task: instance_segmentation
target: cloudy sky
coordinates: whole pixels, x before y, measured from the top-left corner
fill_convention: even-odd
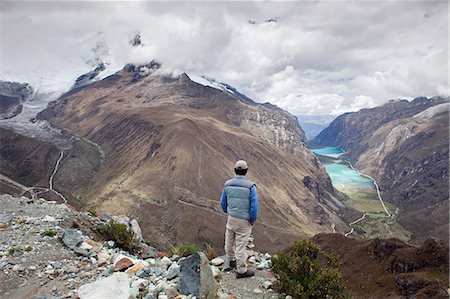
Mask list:
[[[107,63],[110,72],[122,68],[125,63],[144,63],[154,59],[161,62],[165,72],[176,74],[183,73],[204,75],[229,84],[259,102],[269,101],[297,115],[339,114],[381,104],[390,99],[421,96],[448,95],[448,1],[350,1],[244,2],[87,2],[50,1],[16,2],[0,2],[0,79],[26,81],[43,89],[67,87],[80,74],[92,69],[100,59]],[[138,31],[141,35],[143,47],[130,47],[129,41]]]

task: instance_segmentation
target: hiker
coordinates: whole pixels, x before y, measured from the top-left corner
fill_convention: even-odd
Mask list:
[[[253,225],[256,221],[258,209],[258,196],[255,184],[246,178],[248,166],[245,160],[238,160],[235,165],[235,177],[225,182],[223,191],[221,197],[221,205],[224,212],[228,214],[225,237],[225,251],[229,264],[223,271],[230,271],[235,269],[236,273],[236,278],[241,278],[254,276],[255,272],[247,269],[247,260],[246,247],[251,234]]]

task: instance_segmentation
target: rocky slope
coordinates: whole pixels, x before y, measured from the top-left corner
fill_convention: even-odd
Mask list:
[[[315,138],[313,144],[339,147],[346,150],[348,157],[360,171],[376,179],[382,191],[383,198],[396,204],[402,209],[398,220],[404,227],[413,232],[412,241],[420,243],[429,236],[438,236],[448,242],[448,197],[449,133],[448,129],[449,117],[449,108],[448,99],[437,97],[433,98],[417,98],[410,102],[406,101],[396,101],[371,109],[363,109],[355,113],[348,113],[340,116]]]
[[[115,214],[126,213],[140,220],[145,236],[151,236],[157,246],[186,241],[201,243],[207,241],[218,249],[223,247],[223,232],[226,218],[220,210],[218,202],[224,181],[233,175],[233,163],[239,159],[246,159],[250,164],[249,178],[257,183],[260,199],[260,209],[259,220],[254,230],[256,240],[265,240],[262,250],[271,251],[284,246],[294,237],[310,235],[320,232],[331,231],[331,224],[335,223],[338,230],[345,226],[336,215],[327,209],[326,203],[336,201],[334,190],[323,168],[314,156],[306,149],[304,135],[293,116],[274,106],[266,104],[258,104],[230,89],[226,92],[195,83],[186,74],[176,78],[154,75],[160,65],[153,62],[144,66],[127,65],[123,70],[103,80],[69,92],[39,115],[39,119],[47,119],[54,125],[97,145],[105,154],[104,163],[92,181],[92,186],[81,201],[69,200],[72,204]],[[70,193],[70,188],[62,189]]]
[[[234,273],[220,271],[225,265],[223,257],[207,259],[201,252],[185,257],[165,253],[143,242],[139,222],[124,215],[110,216],[101,213],[95,217],[89,212],[78,212],[67,205],[41,199],[33,199],[5,194],[0,196],[0,280],[0,298],[67,298],[90,299],[107,298],[128,299],[132,298],[159,299],[176,298],[180,299],[199,298],[240,299],[277,298],[281,296],[271,289],[276,287],[276,278],[270,270],[271,255],[258,252],[260,247],[250,242],[247,250],[249,267],[256,270],[255,277],[236,280]],[[324,251],[337,253],[340,257],[339,267],[347,286],[348,293],[354,298],[448,298],[448,246],[438,239],[429,239],[420,247],[408,245],[396,239],[380,239],[360,241],[337,234],[320,234],[312,238]],[[100,228],[111,219],[123,224],[134,233],[134,248],[131,252],[118,247],[117,243],[105,237]],[[286,294],[285,298],[293,298]]]
[[[253,250],[249,250],[249,263],[256,271],[257,275],[253,278],[244,280],[237,284],[234,273],[220,272],[225,263],[221,257],[209,261],[201,252],[185,258],[176,255],[170,256],[136,240],[141,239],[139,224],[124,215],[112,217],[115,221],[129,225],[134,232],[138,251],[131,253],[116,246],[115,242],[104,238],[99,232],[99,228],[109,217],[105,215],[94,217],[89,212],[77,212],[66,205],[40,199],[32,200],[25,197],[19,198],[0,194],[0,203],[3,208],[0,219],[0,298],[77,298],[82,299],[105,298],[160,298],[189,298],[200,297],[229,299],[238,298],[279,298],[271,288],[275,278],[269,273],[270,256],[257,253]],[[199,266],[199,275],[190,270]]]

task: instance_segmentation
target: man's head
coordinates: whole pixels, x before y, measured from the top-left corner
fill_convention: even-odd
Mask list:
[[[242,160],[240,160],[236,162],[235,167],[235,174],[240,175],[246,175],[248,169],[248,165],[247,165],[246,161]]]

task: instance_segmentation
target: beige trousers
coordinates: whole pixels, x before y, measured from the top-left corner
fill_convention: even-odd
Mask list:
[[[237,264],[236,271],[239,273],[245,273],[247,270],[247,259],[246,248],[250,236],[252,231],[252,225],[246,219],[242,219],[234,217],[229,214],[226,226],[225,243],[225,251],[228,261],[232,261],[236,260]]]

